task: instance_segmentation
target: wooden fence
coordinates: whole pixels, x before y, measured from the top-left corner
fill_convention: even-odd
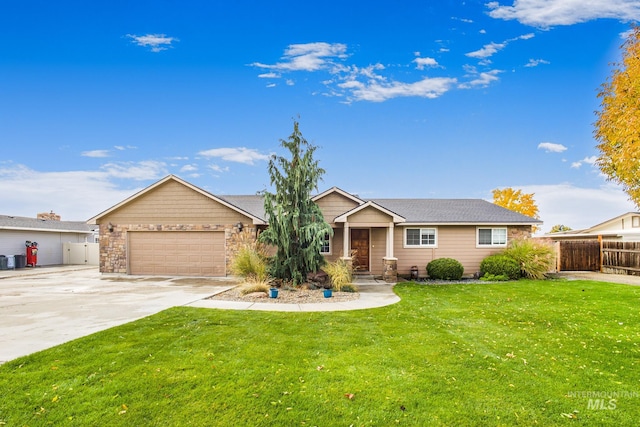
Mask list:
[[[606,273],[623,274],[640,275],[640,242],[602,241],[602,271]]]
[[[640,275],[640,242],[602,241],[588,240],[590,241],[560,241],[558,247],[558,271],[601,271],[605,273]]]

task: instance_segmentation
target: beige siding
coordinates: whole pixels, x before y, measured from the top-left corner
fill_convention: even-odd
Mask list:
[[[355,227],[359,224],[388,224],[393,221],[392,217],[372,207],[368,207],[348,217],[348,221],[351,227]]]
[[[123,206],[100,220],[100,223],[127,224],[234,224],[240,221],[246,224],[252,222],[249,218],[175,181],[169,181],[164,184],[135,199],[130,203]]]
[[[383,228],[372,228],[370,234],[370,270],[373,275],[381,275],[383,272],[383,259],[386,255],[386,247],[387,229]]]
[[[325,255],[325,259],[329,262],[335,261],[341,257],[343,257],[343,228],[334,229],[334,235],[331,242],[331,255]]]
[[[357,203],[337,193],[331,193],[316,201],[322,212],[325,219],[329,224],[337,217],[359,205]]]
[[[404,230],[401,226],[396,228],[394,236],[394,255],[398,260],[398,275],[409,275],[411,266],[417,265],[420,277],[426,276],[426,265],[434,259],[447,257],[458,260],[464,267],[464,275],[471,275],[479,271],[480,262],[486,257],[502,250],[504,248],[476,248],[476,226],[437,226],[438,234],[438,248],[403,248]]]
[[[178,231],[156,232],[138,231],[140,232],[128,232],[129,248],[129,274],[140,275],[202,276],[225,276],[225,262],[224,232],[182,232]]]

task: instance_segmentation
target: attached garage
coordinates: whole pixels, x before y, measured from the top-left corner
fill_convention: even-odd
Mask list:
[[[185,232],[177,231],[156,232],[150,231],[128,232],[129,244],[129,274],[138,275],[202,276],[226,276],[224,232],[189,231]]]
[[[258,235],[258,228],[266,224],[264,220],[248,211],[259,211],[263,204],[257,205],[257,197],[228,196],[232,201],[213,195],[174,176],[170,175],[88,221],[99,225],[100,272],[105,273],[158,276],[185,276],[220,277],[228,274],[228,266],[238,244],[240,233],[254,236]]]

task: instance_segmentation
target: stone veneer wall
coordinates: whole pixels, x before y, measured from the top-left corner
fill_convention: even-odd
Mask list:
[[[512,240],[526,238],[531,238],[531,225],[523,225],[521,226],[508,226],[508,242]]]
[[[229,264],[231,260],[231,256],[236,250],[239,240],[232,238],[239,233],[237,225],[216,225],[206,224],[202,225],[198,224],[158,225],[146,224],[124,225],[122,224],[113,225],[108,224],[100,224],[99,237],[99,248],[100,252],[99,267],[101,273],[114,273],[127,274],[127,231],[225,231],[225,255],[226,271],[229,271]],[[255,228],[244,228],[250,230],[255,235]]]

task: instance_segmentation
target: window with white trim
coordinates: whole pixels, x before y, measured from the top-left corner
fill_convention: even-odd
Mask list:
[[[477,246],[506,246],[507,240],[507,228],[477,228]]]
[[[325,233],[325,236],[320,250],[320,254],[327,255],[331,254],[331,239],[329,233]]]
[[[435,247],[437,243],[437,232],[436,228],[405,228],[405,240],[404,238],[405,247]]]

